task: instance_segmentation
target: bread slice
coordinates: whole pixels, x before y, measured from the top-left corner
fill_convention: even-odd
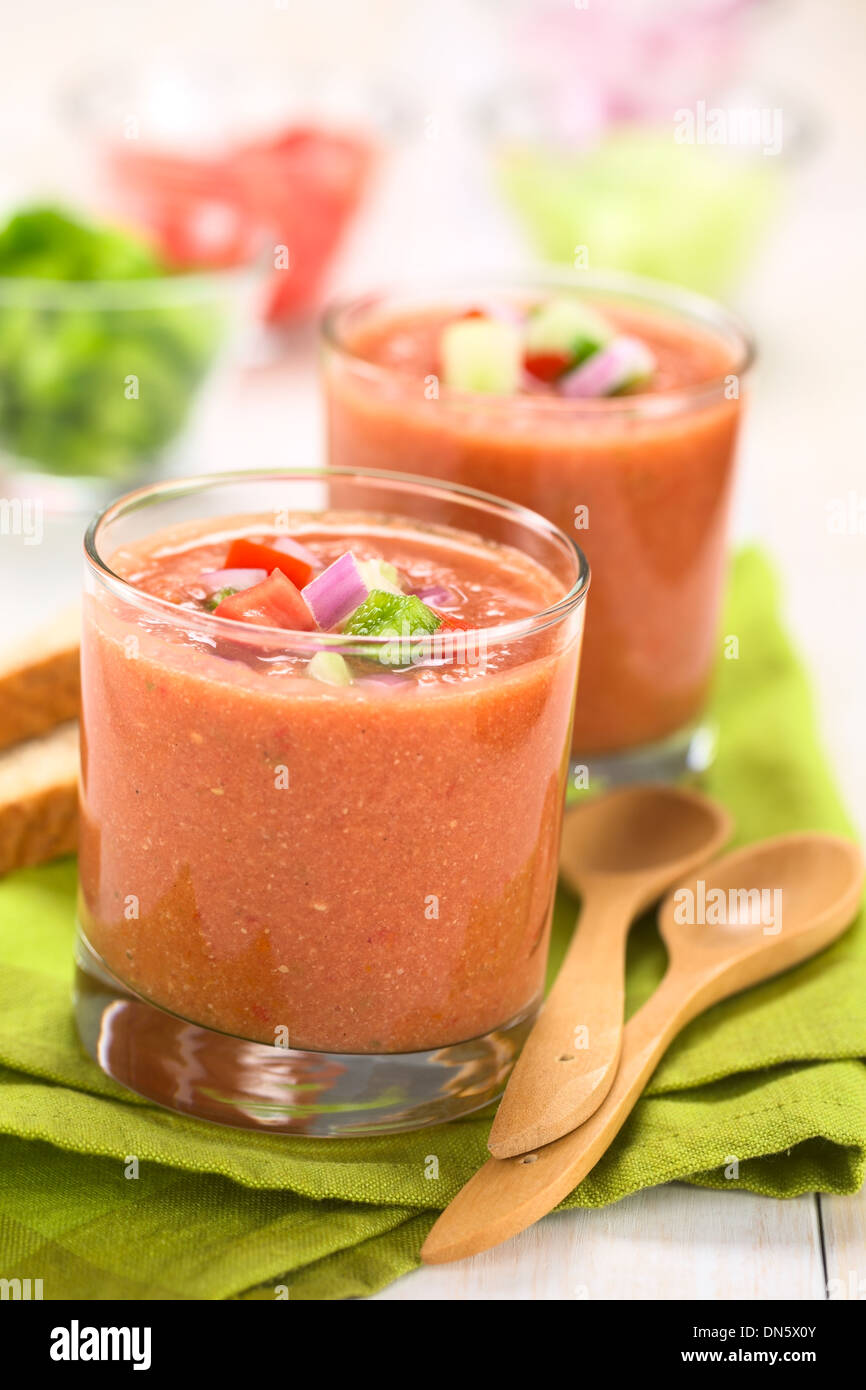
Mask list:
[[[37,864],[75,850],[77,841],[78,724],[73,722],[62,725],[40,738],[32,740],[0,753],[0,875],[16,868]]]
[[[79,711],[79,636],[80,614],[77,607],[66,611],[13,646],[0,652],[0,749],[7,748],[24,740],[34,738],[64,722],[77,718]]]

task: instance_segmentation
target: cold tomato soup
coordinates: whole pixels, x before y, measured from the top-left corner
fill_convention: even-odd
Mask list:
[[[83,639],[81,922],[92,949],[128,988],[186,1020],[250,1040],[339,1053],[401,1053],[434,1048],[482,1035],[535,1009],[543,986],[582,615],[504,641],[494,635],[563,601],[563,583],[527,554],[458,530],[329,513],[294,517],[289,532],[276,536],[263,518],[239,517],[175,527],[114,553],[109,569],[126,582],[87,595]],[[317,651],[324,630],[344,646]]]
[[[444,306],[403,309],[372,299],[335,309],[326,322],[325,382],[331,465],[410,470],[496,493],[538,511],[580,542],[593,568],[593,595],[588,614],[574,731],[575,754],[603,754],[655,744],[695,721],[704,707],[714,663],[744,369],[749,349],[732,326],[715,328],[663,304],[611,298],[589,301],[587,326],[581,327],[582,299],[574,316],[561,294],[550,297],[467,297]]]

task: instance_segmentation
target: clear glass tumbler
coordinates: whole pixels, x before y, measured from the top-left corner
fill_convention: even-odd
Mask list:
[[[77,1019],[83,1044],[110,1076],[153,1101],[197,1116],[254,1129],[319,1136],[384,1133],[437,1123],[485,1105],[499,1094],[540,1001],[544,978],[588,570],[575,544],[540,516],[482,493],[388,473],[315,470],[293,473],[234,473],[158,485],[130,494],[101,513],[87,532],[82,653],[82,757]],[[402,676],[393,668],[343,688],[305,675],[310,656],[325,649],[371,662],[392,639],[247,627],[137,589],[128,556],[172,553],[203,538],[281,529],[300,537],[323,526],[341,535],[407,533],[422,547],[468,547],[488,567],[517,551],[542,571],[551,602],[494,626],[413,642]]]

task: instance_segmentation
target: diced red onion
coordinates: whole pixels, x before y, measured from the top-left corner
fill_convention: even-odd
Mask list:
[[[560,379],[557,384],[559,393],[566,398],[596,398],[610,395],[652,373],[656,361],[645,344],[637,339],[623,336],[615,339],[605,347],[596,352],[573,371]]]
[[[211,592],[215,593],[224,588],[232,588],[238,591],[242,591],[264,581],[267,577],[266,569],[246,568],[234,568],[203,571],[200,576],[201,582]]]
[[[366,599],[368,590],[352,552],[346,552],[303,588],[303,595],[319,627],[324,630],[331,630]]]
[[[445,607],[455,602],[455,595],[449,588],[440,585],[414,589],[410,592],[430,607]]]
[[[321,569],[321,562],[313,552],[294,538],[289,536],[279,536],[272,542],[273,548],[281,551],[311,566],[316,570]]]

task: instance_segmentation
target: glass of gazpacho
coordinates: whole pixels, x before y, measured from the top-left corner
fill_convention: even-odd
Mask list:
[[[307,472],[226,474],[160,485],[129,494],[100,515],[87,532],[82,650],[82,756],[77,1017],[83,1044],[113,1078],[161,1104],[230,1125],[319,1136],[390,1132],[443,1121],[484,1105],[499,1094],[540,1001],[545,969],[588,570],[579,548],[546,520],[520,507],[471,490],[395,474],[322,469]]]
[[[674,775],[707,761],[712,744],[702,719],[714,661],[743,380],[754,355],[748,335],[734,318],[709,301],[676,288],[627,276],[580,273],[541,281],[374,295],[335,305],[324,318],[324,364],[330,463],[340,467],[401,468],[495,492],[542,513],[567,534],[579,537],[593,570],[593,600],[588,617],[574,730],[574,763],[603,780]]]

